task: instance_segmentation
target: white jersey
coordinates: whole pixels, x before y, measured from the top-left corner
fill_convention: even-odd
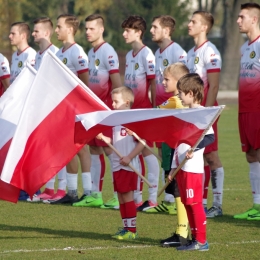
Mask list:
[[[2,83],[2,80],[9,78],[10,78],[10,72],[9,63],[6,57],[4,56],[0,53],[0,65],[1,63],[0,72],[0,96],[2,95],[4,91],[4,87]]]
[[[241,48],[240,74],[239,81],[239,113],[250,112],[260,112],[260,35],[254,41],[250,42],[248,41],[243,44]]]
[[[155,53],[155,60],[156,66],[155,64],[156,82],[156,105],[158,106],[160,105],[167,100],[172,96],[172,93],[166,93],[164,88],[162,84],[164,78],[163,76],[163,72],[165,68],[172,64],[177,62],[181,62],[187,65],[187,54],[178,43],[172,42],[166,47],[166,48],[162,50],[159,48]]]
[[[201,103],[204,105],[206,100],[209,86],[207,74],[210,73],[220,72],[221,70],[221,65],[222,63],[220,54],[215,45],[210,42],[211,41],[207,41],[197,48],[193,47],[188,53],[187,60],[190,73],[196,73],[200,76],[204,83],[204,101]]]
[[[122,126],[116,126],[114,127],[113,128],[113,146],[119,151],[122,156],[127,156],[136,146],[136,141],[135,141],[133,136],[127,134],[126,128]],[[112,154],[113,170],[113,172],[123,169],[130,171],[133,171],[130,167],[121,165],[120,162],[120,158],[114,151]],[[140,163],[138,155],[131,160],[131,163],[135,169],[136,168],[140,173]]]
[[[35,61],[36,51],[30,47],[29,46],[19,54],[18,55],[18,51],[14,52],[12,56],[11,67],[11,75],[10,82],[11,84],[20,73],[24,67],[27,62],[32,66],[36,65],[35,64]]]
[[[143,46],[138,53],[134,55],[133,50],[129,51],[126,56],[125,78],[124,82],[125,86],[126,86],[132,89],[134,94],[134,103],[132,108],[152,108],[152,105],[148,95],[149,87],[149,80],[155,78],[155,58],[150,48]]]
[[[88,87],[107,105],[111,108],[112,106],[112,100],[110,95],[112,88],[112,83],[110,79],[110,74],[119,73],[119,65],[118,56],[113,47],[105,42],[99,46],[96,50],[93,48],[88,52],[89,62],[89,83]]]
[[[35,67],[34,65],[35,70],[37,70],[38,72],[41,63],[44,56],[47,52],[47,50],[49,50],[53,52],[55,54],[57,53],[59,49],[55,46],[52,44],[51,44],[42,52],[38,51],[36,55],[35,62]]]
[[[75,43],[74,42],[71,46],[64,51],[64,47],[60,48],[56,54],[57,57],[77,76],[82,73],[87,72],[88,72],[88,58],[86,54],[81,46]]]

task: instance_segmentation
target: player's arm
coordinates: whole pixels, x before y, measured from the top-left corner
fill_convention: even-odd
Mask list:
[[[87,71],[79,74],[78,75],[79,79],[87,86],[88,86],[89,74],[89,72]]]
[[[10,85],[10,77],[6,78],[5,78],[0,81],[2,82],[5,92],[7,89]]]
[[[101,133],[99,134],[95,137],[99,140],[102,140],[106,143],[112,143],[112,139],[109,137],[105,136]]]
[[[129,165],[129,164],[133,158],[137,156],[137,155],[141,153],[141,152],[144,148],[144,145],[140,142],[138,142],[135,147],[130,153],[130,154],[127,155],[129,156],[124,156],[121,158],[120,159],[120,164],[125,165],[123,166]]]
[[[151,102],[153,107],[156,107],[156,83],[155,79],[150,79],[149,81],[151,93]]]
[[[210,72],[212,73],[207,73],[208,82],[209,86],[208,94],[207,95],[207,99],[204,107],[213,106],[217,98],[217,96],[219,88],[219,84],[220,72]]]
[[[112,83],[112,89],[114,89],[122,86],[120,74],[118,72],[110,74],[110,79]]]

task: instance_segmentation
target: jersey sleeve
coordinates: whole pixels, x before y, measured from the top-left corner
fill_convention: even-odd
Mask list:
[[[74,51],[72,52],[73,58],[71,59],[72,61],[72,63],[77,72],[77,74],[81,74],[87,72],[88,72],[88,57],[86,53],[84,52],[83,48],[79,47],[81,48],[75,48],[75,53]]]
[[[106,58],[104,60],[105,66],[109,74],[119,73],[119,61],[118,56],[114,49],[111,46],[110,48],[106,48],[105,51],[104,55]]]
[[[35,50],[31,48],[29,53],[28,54],[27,61],[33,68],[35,66],[36,52]]]
[[[2,56],[1,55],[0,61],[1,65],[0,72],[0,79],[3,80],[7,78],[10,78],[10,68],[9,63],[6,57]]]
[[[208,46],[208,47],[205,51],[204,56],[204,60],[205,66],[207,73],[221,72],[221,65],[222,63],[220,54],[218,50],[212,46]]]
[[[145,68],[146,74],[147,79],[155,79],[155,57],[153,53],[151,52],[153,51],[149,51],[145,53],[147,54],[143,56],[143,63]]]

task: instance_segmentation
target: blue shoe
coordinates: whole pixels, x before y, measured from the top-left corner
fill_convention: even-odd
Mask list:
[[[191,241],[186,244],[187,245],[177,247],[177,250],[182,251],[190,251],[194,250],[201,251],[208,251],[209,249],[209,245],[207,241],[203,244],[202,244],[195,240],[191,240]]]
[[[207,212],[206,214],[206,218],[211,218],[218,217],[223,215],[222,209],[221,208],[216,206],[212,206]]]
[[[30,197],[29,196],[25,191],[21,190],[20,193],[18,200],[21,201],[28,201],[26,200]]]

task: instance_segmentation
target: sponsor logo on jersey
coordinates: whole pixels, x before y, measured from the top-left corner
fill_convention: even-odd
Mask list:
[[[109,65],[112,67],[114,67],[115,63],[115,61],[113,60],[109,60]]]
[[[184,57],[185,56],[180,56],[179,59],[183,59]]]
[[[21,68],[23,65],[22,61],[19,61],[18,63],[18,67]]]
[[[108,60],[109,59],[113,58],[113,56],[108,56]]]
[[[164,67],[168,66],[169,63],[167,59],[164,59],[163,62],[163,66],[166,66]]]
[[[215,59],[211,59],[210,61],[214,67],[215,65],[216,67],[217,61],[216,57]]]
[[[81,64],[83,66],[85,64],[85,60],[79,60],[79,64]]]
[[[151,63],[148,67],[150,68],[148,69],[153,69],[154,67],[153,63],[152,65]]]
[[[126,136],[127,134],[126,128],[121,128],[120,133],[121,136]]]
[[[100,60],[98,59],[95,60],[95,65],[98,66],[99,66],[100,62]]]
[[[2,66],[1,68],[3,72],[6,72],[7,71],[7,67],[6,66]]]
[[[148,63],[153,63],[153,60],[149,60],[151,61],[148,61]]]
[[[212,57],[216,55],[214,54],[209,55]]]
[[[78,59],[82,59],[82,56],[78,56]]]
[[[139,64],[137,62],[135,65],[135,69],[136,71],[139,67]]]
[[[253,59],[256,55],[255,51],[252,51],[250,54],[250,58]]]
[[[194,64],[198,64],[199,62],[199,57],[196,57],[194,61]]]
[[[65,58],[61,61],[65,64],[67,64],[67,58]]]

